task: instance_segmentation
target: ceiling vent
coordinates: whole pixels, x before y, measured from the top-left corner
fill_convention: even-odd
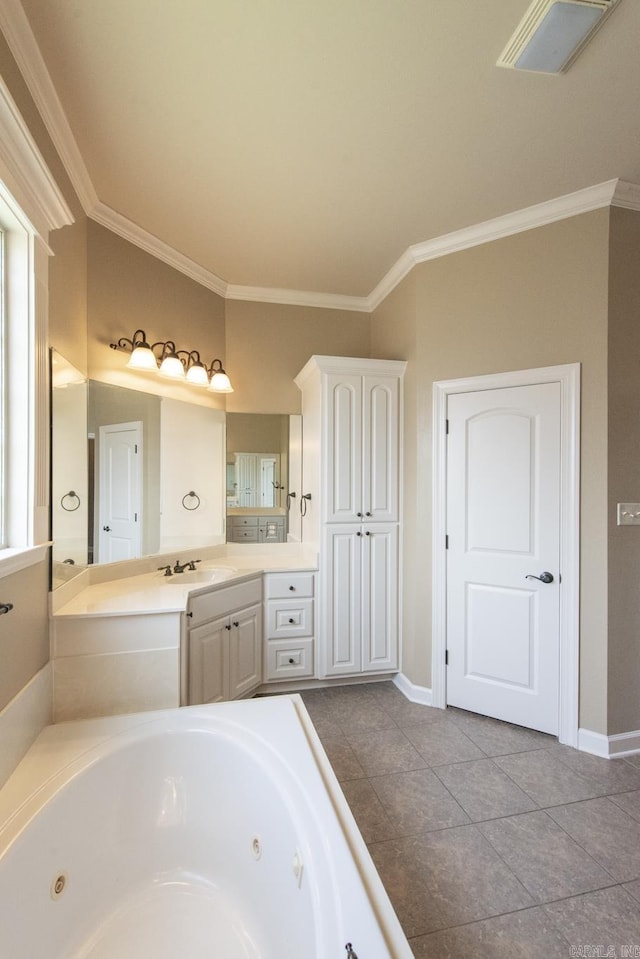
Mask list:
[[[620,0],[535,0],[531,4],[499,58],[497,62],[498,66],[522,70],[556,74],[565,71],[589,40],[616,6]]]

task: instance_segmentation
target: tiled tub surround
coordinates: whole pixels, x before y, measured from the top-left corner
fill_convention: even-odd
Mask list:
[[[198,551],[193,557],[202,561],[197,564],[197,576],[208,570],[220,570],[219,580],[213,583],[193,582],[186,573],[166,578],[156,568],[164,563],[160,557],[115,566],[108,570],[104,567],[87,570],[77,583],[67,583],[67,601],[61,605],[54,597],[51,639],[55,722],[146,710],[170,708],[180,705],[180,647],[184,614],[190,594],[224,587],[262,575],[263,571],[313,569],[316,555],[297,546],[280,545],[274,548],[244,546],[234,552],[224,547]],[[174,565],[175,557],[163,560]],[[107,579],[109,572],[119,578]]]
[[[409,702],[391,682],[305,691],[302,696],[417,959],[567,959],[574,947],[615,946],[615,954],[640,955],[640,758],[605,760],[560,745],[548,736],[455,709],[439,710]]]

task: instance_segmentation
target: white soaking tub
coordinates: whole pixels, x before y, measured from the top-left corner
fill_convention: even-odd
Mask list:
[[[346,959],[348,942],[359,959],[411,959],[411,952],[299,696],[283,697],[187,708],[63,724],[46,728],[0,794],[0,954],[8,959],[311,959]]]

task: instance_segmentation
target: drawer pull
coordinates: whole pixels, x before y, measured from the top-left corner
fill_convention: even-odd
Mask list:
[[[295,661],[293,657],[290,657],[289,660],[289,664],[295,664]]]
[[[289,622],[290,624],[294,624],[295,622],[294,618],[289,618]]]

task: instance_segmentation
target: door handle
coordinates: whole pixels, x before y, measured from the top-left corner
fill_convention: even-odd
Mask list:
[[[111,527],[107,525],[105,526],[103,526],[103,531],[111,531]]]
[[[547,571],[544,571],[538,576],[531,574],[527,574],[524,578],[531,579],[535,579],[545,584],[551,584],[554,580],[553,574]]]

